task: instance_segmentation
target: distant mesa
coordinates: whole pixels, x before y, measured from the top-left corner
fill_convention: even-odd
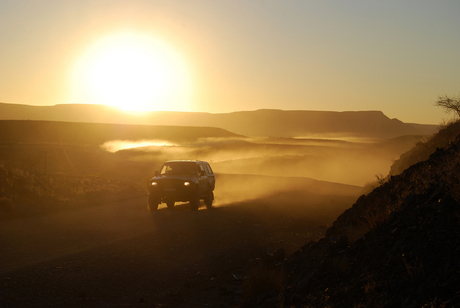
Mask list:
[[[431,125],[404,123],[397,119],[390,119],[380,111],[351,111],[345,112],[296,110],[292,111],[268,109],[252,111],[243,111],[228,113],[177,112],[158,111],[160,112],[129,113],[117,108],[101,105],[79,104],[64,104],[52,106],[36,106],[0,103],[0,120],[39,120],[73,122],[106,123],[148,125],[188,126],[213,127],[221,128],[240,135],[259,137],[315,137],[319,138],[330,137],[335,138],[339,137],[390,138],[407,135],[431,135],[437,131],[438,125]]]
[[[0,142],[13,143],[46,143],[73,144],[100,145],[106,142],[116,140],[150,140],[153,138],[161,140],[168,140],[169,142],[184,143],[196,142],[199,138],[239,138],[243,137],[220,128],[202,127],[172,126],[144,125],[117,124],[105,123],[89,123],[31,120],[0,120]]]

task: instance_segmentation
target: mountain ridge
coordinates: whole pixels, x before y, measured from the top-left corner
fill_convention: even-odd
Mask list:
[[[240,135],[259,137],[292,137],[296,138],[311,137],[352,137],[375,138],[392,138],[407,135],[431,135],[437,131],[438,125],[405,123],[395,118],[391,119],[381,111],[372,110],[368,111],[332,111],[261,109],[252,111],[238,111],[227,113],[188,112],[168,111],[136,112],[126,112],[118,108],[102,105],[78,104],[63,104],[51,106],[36,106],[0,103],[0,120],[37,120],[127,124],[218,127]]]

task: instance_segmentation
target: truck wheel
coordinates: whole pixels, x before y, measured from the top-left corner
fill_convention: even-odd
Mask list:
[[[159,205],[154,198],[152,198],[149,194],[148,203],[148,209],[151,211],[156,211],[158,209],[158,205]]]
[[[204,200],[205,206],[206,204],[207,209],[211,209],[212,207],[213,202],[214,198],[214,195],[212,191],[209,191],[207,195]]]

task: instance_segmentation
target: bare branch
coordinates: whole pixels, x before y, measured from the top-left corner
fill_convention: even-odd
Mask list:
[[[439,99],[433,105],[438,106],[444,109],[446,113],[454,112],[455,113],[460,117],[460,97],[455,97],[441,96],[437,98]]]

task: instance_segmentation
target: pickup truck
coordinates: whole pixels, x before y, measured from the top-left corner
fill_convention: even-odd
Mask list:
[[[215,180],[215,176],[208,162],[197,160],[175,160],[165,162],[161,168],[160,172],[156,171],[154,177],[149,180],[148,185],[148,208],[152,211],[156,211],[160,203],[166,203],[167,207],[173,209],[176,202],[189,202],[191,210],[198,210],[201,198],[208,209],[212,208],[214,198]]]

